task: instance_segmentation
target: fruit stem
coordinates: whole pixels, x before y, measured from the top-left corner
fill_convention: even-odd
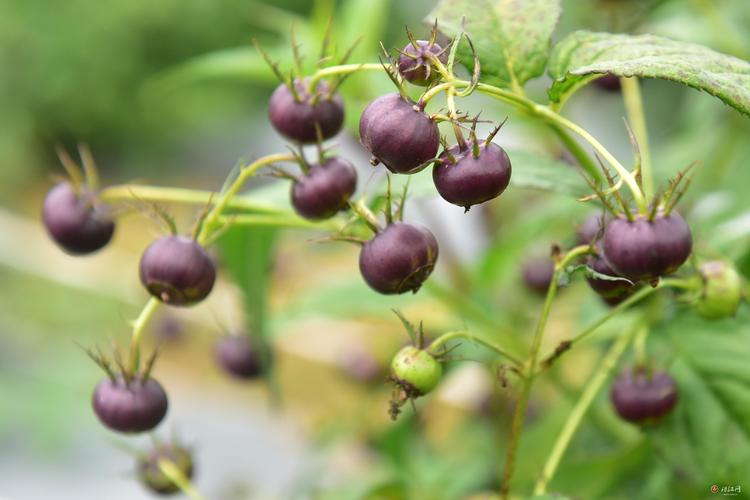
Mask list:
[[[507,500],[510,495],[510,483],[513,476],[516,456],[525,418],[529,398],[534,379],[538,355],[553,302],[557,294],[559,278],[569,263],[580,256],[592,251],[590,244],[575,247],[556,260],[554,273],[549,285],[541,314],[536,326],[527,362],[528,368],[525,372],[526,376],[523,377],[522,388],[516,403],[512,420],[511,428],[501,486],[500,495],[503,500]]]
[[[173,461],[164,458],[160,458],[157,463],[160,471],[188,497],[192,500],[205,500],[205,498],[196,488],[189,479],[176,465]]]
[[[152,317],[159,306],[159,302],[156,298],[152,297],[145,305],[138,316],[133,323],[132,333],[130,346],[129,359],[129,366],[131,374],[134,375],[139,371],[140,345],[141,339],[147,323]]]
[[[350,202],[349,205],[356,215],[362,219],[375,234],[379,233],[381,229],[380,225],[374,213],[361,201],[355,202]]]
[[[545,464],[541,475],[537,481],[534,490],[534,495],[544,495],[548,484],[554,476],[558,466],[573,437],[592,403],[636,334],[646,328],[640,320],[635,328],[618,337],[604,357],[595,372],[589,376],[589,381],[569,415],[554,444]]]
[[[439,349],[454,339],[463,338],[467,340],[481,345],[489,349],[506,358],[514,364],[519,369],[523,363],[518,359],[499,346],[478,336],[474,335],[467,331],[456,331],[443,334],[431,343],[427,350],[433,355],[440,355]]]
[[[216,193],[211,191],[142,185],[123,184],[105,188],[99,193],[98,197],[102,202],[135,201],[139,200],[146,201],[170,203],[181,203],[195,205],[206,205]],[[274,214],[287,214],[284,210],[274,207],[270,205],[243,197],[236,197],[228,201],[227,208]]]
[[[637,77],[630,78],[620,78],[623,98],[625,104],[628,121],[633,128],[633,132],[636,138],[640,152],[641,160],[641,175],[643,194],[646,199],[650,199],[654,193],[654,185],[647,125],[639,81]]]
[[[318,81],[323,78],[328,76],[341,75],[359,72],[362,71],[385,71],[384,67],[379,63],[362,63],[358,64],[350,64],[331,66],[317,71],[310,77],[309,88],[314,89]]]
[[[223,225],[227,224],[251,226],[261,226],[280,227],[337,231],[341,229],[343,224],[335,220],[310,221],[292,214],[278,215],[254,214],[239,214],[237,215],[228,215],[219,217],[218,221]]]

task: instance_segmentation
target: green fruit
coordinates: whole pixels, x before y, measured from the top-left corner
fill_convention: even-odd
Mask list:
[[[428,352],[417,348],[413,346],[406,346],[399,351],[393,359],[391,365],[392,376],[396,381],[415,396],[420,396],[428,393],[437,386],[442,375],[442,366],[440,362]]]
[[[730,264],[720,261],[711,261],[703,263],[698,269],[703,279],[703,290],[695,305],[697,313],[707,319],[719,319],[734,316],[739,306],[742,294],[740,277],[736,270]]]
[[[190,479],[193,474],[193,463],[191,455],[187,449],[175,444],[163,444],[159,443],[149,452],[139,457],[137,467],[138,476],[141,481],[147,488],[155,493],[165,495],[175,493],[179,491],[179,487],[168,476],[164,474],[159,466],[159,460],[166,460],[172,463],[186,478]]]

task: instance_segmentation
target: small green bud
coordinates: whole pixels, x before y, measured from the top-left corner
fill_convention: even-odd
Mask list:
[[[159,466],[159,460],[165,459],[173,463],[176,468],[188,479],[192,477],[194,469],[191,454],[187,449],[175,444],[158,443],[150,452],[139,456],[137,466],[137,473],[139,478],[143,485],[153,492],[159,494],[171,494],[179,491],[179,486],[172,481],[168,476],[164,474]]]
[[[730,264],[720,261],[711,261],[703,263],[698,269],[703,280],[703,288],[700,296],[695,303],[697,313],[707,319],[719,319],[734,316],[739,306],[741,298],[741,279],[738,273]]]
[[[442,375],[442,365],[436,358],[426,351],[413,346],[406,346],[399,351],[392,360],[391,367],[392,375],[396,382],[403,386],[407,391],[411,391],[413,397],[420,396],[428,393],[436,387],[440,380]]]

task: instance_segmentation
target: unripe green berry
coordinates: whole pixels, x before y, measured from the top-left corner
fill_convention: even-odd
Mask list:
[[[179,492],[179,486],[172,481],[168,476],[164,474],[159,466],[159,461],[163,459],[170,461],[183,475],[189,479],[193,476],[194,468],[191,453],[185,448],[176,444],[157,444],[154,449],[138,458],[137,471],[138,476],[144,486],[156,494],[166,495]]]
[[[392,375],[396,382],[403,386],[406,390],[412,392],[411,396],[420,396],[428,393],[436,387],[440,380],[442,375],[442,365],[436,358],[426,351],[413,346],[406,346],[399,351],[392,360],[391,367]]]
[[[734,316],[739,306],[742,294],[740,277],[736,270],[730,264],[720,261],[711,261],[703,263],[698,269],[703,280],[703,287],[702,292],[695,305],[697,313],[707,319],[719,319]]]

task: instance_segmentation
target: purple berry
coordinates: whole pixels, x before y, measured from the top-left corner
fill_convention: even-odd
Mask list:
[[[137,472],[140,482],[154,493],[162,495],[168,495],[176,493],[180,491],[179,486],[172,481],[168,476],[164,474],[159,466],[159,460],[167,460],[173,464],[183,475],[189,479],[193,478],[194,470],[194,466],[192,457],[190,451],[183,447],[175,444],[170,444],[158,443],[149,453],[139,456],[137,462]]]
[[[525,285],[534,292],[540,294],[546,294],[549,287],[554,276],[554,264],[550,257],[533,258],[526,261],[523,266],[522,274]]]
[[[655,371],[651,373],[641,367],[623,371],[614,381],[611,391],[611,401],[620,417],[629,422],[642,424],[657,421],[672,412],[678,400],[678,391],[674,379],[664,371]]]
[[[271,96],[269,108],[269,117],[272,124],[277,131],[289,139],[303,144],[316,143],[318,139],[317,130],[319,127],[323,140],[331,138],[337,134],[342,128],[344,119],[344,109],[343,102],[339,94],[330,95],[330,87],[323,81],[317,82],[315,92],[311,94],[309,90],[309,84],[307,80],[295,80],[294,84],[297,95],[297,99],[285,82],[280,84]]]
[[[440,78],[440,73],[433,68],[430,54],[436,56],[444,65],[447,61],[448,57],[439,44],[418,39],[416,48],[412,43],[407,44],[402,51],[398,61],[398,69],[400,74],[408,81],[413,84],[421,86],[427,86]]]
[[[348,201],[356,189],[357,175],[353,166],[343,158],[334,157],[328,159],[322,164],[315,164],[298,180],[294,181],[291,191],[291,203],[298,214],[310,220],[319,220],[331,217],[347,205]]]
[[[238,335],[226,335],[219,339],[215,347],[215,352],[216,358],[220,366],[229,374],[241,379],[250,379],[259,377],[263,372],[262,365],[258,351],[254,348],[246,334]]]
[[[470,144],[463,152],[457,145],[440,155],[440,160],[433,169],[433,181],[441,197],[452,204],[464,207],[467,212],[472,205],[479,204],[499,196],[508,186],[511,176],[511,162],[505,150],[496,144],[481,142],[476,145],[479,154],[474,155],[474,145]]]
[[[383,294],[401,294],[409,291],[416,292],[433,271],[438,255],[438,244],[433,234],[425,227],[399,222],[388,225],[385,229],[363,245],[359,258],[359,265],[362,276],[370,287]]]
[[[362,113],[359,126],[360,142],[373,154],[373,162],[382,162],[391,172],[409,174],[417,172],[436,156],[441,141],[437,125],[429,116],[415,108],[415,103],[405,100],[398,92],[379,97],[370,103]]]
[[[649,281],[677,270],[688,258],[692,250],[692,239],[689,226],[679,214],[673,211],[667,216],[658,213],[652,222],[643,216],[638,216],[631,222],[621,216],[607,223],[603,239],[603,249],[604,257],[614,271],[632,281]]]
[[[594,81],[595,86],[602,90],[609,92],[619,92],[621,89],[621,85],[619,77],[616,75],[607,73],[602,76],[598,78]]]
[[[128,383],[122,375],[118,375],[115,379],[105,378],[98,384],[93,394],[92,402],[95,413],[103,424],[112,430],[124,433],[138,433],[152,430],[162,421],[167,412],[168,404],[167,396],[161,385],[151,377],[144,384],[138,376]]]
[[[215,281],[216,273],[214,263],[203,248],[193,239],[182,236],[167,236],[153,242],[142,255],[140,263],[140,279],[151,295],[167,304],[177,306],[185,306],[194,304],[206,298],[212,290]]]
[[[605,217],[600,213],[596,213],[588,216],[576,231],[577,240],[580,245],[590,245],[600,240],[603,235],[605,224]]]
[[[115,226],[110,214],[104,209],[96,205],[94,194],[82,186],[79,194],[69,182],[62,182],[53,187],[48,193],[44,201],[42,217],[46,229],[55,242],[67,252],[73,255],[80,255],[92,253],[104,247],[112,238]]]

